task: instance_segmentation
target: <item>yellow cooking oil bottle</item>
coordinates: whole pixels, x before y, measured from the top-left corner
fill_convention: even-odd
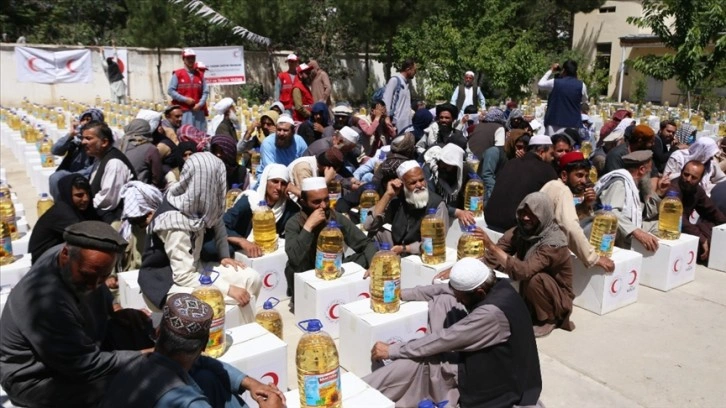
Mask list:
[[[20,237],[17,226],[15,209],[12,201],[10,195],[5,195],[5,192],[0,192],[0,222],[6,223],[12,240],[16,240]]]
[[[671,240],[676,240],[680,238],[682,226],[683,205],[678,195],[678,192],[672,190],[667,192],[666,197],[661,201],[659,209],[658,234],[660,238]]]
[[[263,304],[263,310],[258,312],[255,318],[256,322],[264,328],[281,339],[283,339],[283,322],[280,313],[273,308],[279,303],[279,299],[270,296]]]
[[[327,225],[320,233],[317,243],[317,248],[315,264],[316,277],[326,280],[333,280],[338,278],[342,272],[342,264],[344,237],[336,221],[330,221]]]
[[[322,329],[322,323],[317,319],[303,320],[298,325],[305,332],[298,343],[296,351],[296,364],[301,408],[321,407],[326,408],[341,408],[342,404],[341,378],[338,351],[332,337]]]
[[[46,193],[41,193],[40,197],[37,202],[37,214],[38,218],[39,218],[54,205],[53,199]]]
[[[10,234],[10,230],[6,222],[0,222],[0,265],[6,265],[12,263],[14,259],[12,247],[12,239]]]
[[[457,261],[467,257],[478,258],[482,258],[485,254],[484,241],[474,236],[474,234],[476,227],[473,225],[469,225],[458,240],[457,251]]]
[[[465,187],[465,209],[474,213],[475,218],[483,215],[483,208],[485,189],[483,181],[475,174],[471,172],[470,178]]]
[[[373,209],[380,199],[379,195],[375,188],[375,184],[366,184],[360,198],[359,209],[360,219],[360,223],[364,224],[369,215],[372,213]]]
[[[387,242],[380,243],[380,251],[376,253],[372,259],[370,269],[370,283],[371,305],[372,310],[377,313],[394,313],[398,311],[400,307],[400,291],[401,269],[401,261],[399,256],[391,251],[391,244]]]
[[[232,184],[232,188],[227,191],[225,198],[225,210],[228,210],[233,207],[239,195],[241,195],[242,191],[239,187],[239,184]]]
[[[612,207],[609,205],[604,205],[601,211],[596,214],[593,224],[589,241],[598,255],[603,256],[610,257],[612,254],[617,232],[618,221],[616,216],[612,211]]]
[[[436,208],[428,208],[427,214],[421,222],[420,232],[421,240],[421,257],[423,263],[433,265],[445,262],[446,255],[445,252],[445,229],[443,220],[436,215]]]
[[[192,291],[192,295],[209,305],[213,311],[213,320],[209,332],[209,337],[208,342],[203,354],[210,357],[217,358],[221,356],[225,351],[225,307],[224,296],[220,289],[212,284],[219,276],[218,272],[211,270],[205,270],[201,275],[199,281],[201,285]],[[211,276],[214,273],[217,274],[213,280]]]
[[[49,138],[45,137],[41,141],[39,150],[41,159],[41,167],[55,167],[55,160],[54,156],[51,151],[53,146],[53,144]]]
[[[329,208],[334,209],[338,201],[341,197],[342,191],[342,186],[340,180],[334,179],[327,183],[329,202]]]
[[[253,211],[252,221],[254,241],[262,250],[264,254],[269,254],[275,252],[278,248],[278,237],[276,227],[276,220],[273,212],[267,205],[266,201],[260,201],[257,209]]]

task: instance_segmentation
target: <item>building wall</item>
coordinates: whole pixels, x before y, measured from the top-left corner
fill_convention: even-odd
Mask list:
[[[0,47],[0,104],[7,106],[18,105],[25,96],[33,102],[50,105],[58,103],[61,97],[78,102],[93,103],[97,95],[104,99],[110,98],[109,85],[102,68],[99,56],[94,51],[92,83],[52,84],[21,83],[17,81],[14,53],[15,44],[2,43]],[[180,55],[182,49],[165,49],[161,51],[161,66],[162,90],[159,85],[157,70],[158,57],[156,50],[143,48],[128,48],[128,85],[130,98],[160,102],[168,102],[166,90],[173,70],[182,66]],[[245,65],[248,82],[261,83],[266,94],[272,95],[274,87],[274,75],[270,67],[270,59],[277,70],[287,70],[285,59],[290,51],[280,51],[270,55],[262,51],[249,51],[245,50]],[[362,55],[341,56],[341,64],[354,70],[352,76],[344,80],[331,78],[334,90],[333,95],[334,100],[360,100],[366,95],[365,61]],[[384,65],[372,59],[369,63],[371,75],[374,79],[373,89],[384,84]],[[27,46],[56,51],[83,47],[36,45],[26,44]],[[222,92],[222,86],[214,86],[212,92]],[[233,85],[224,88],[237,87]]]

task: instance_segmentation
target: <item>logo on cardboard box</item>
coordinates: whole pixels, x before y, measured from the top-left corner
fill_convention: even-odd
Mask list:
[[[367,292],[362,292],[358,294],[358,299],[369,299],[371,297],[369,293]]]
[[[635,290],[637,284],[638,276],[638,272],[634,269],[630,271],[630,278],[628,282],[628,288],[626,292],[630,292],[634,290]]]
[[[260,377],[260,382],[267,383],[269,382],[263,381],[265,377],[269,378],[274,385],[277,386],[279,382],[279,376],[277,373],[273,372],[267,372]]]
[[[269,290],[276,288],[279,282],[279,278],[278,273],[277,271],[272,270],[266,272],[262,280],[263,286],[267,289],[271,289]]]
[[[339,299],[335,299],[329,304],[327,308],[327,312],[325,316],[328,321],[332,322],[336,322],[339,318],[339,313],[338,308],[341,304],[345,304],[344,303],[343,301]]]

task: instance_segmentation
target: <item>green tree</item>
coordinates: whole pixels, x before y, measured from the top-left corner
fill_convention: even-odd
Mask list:
[[[629,17],[627,21],[641,28],[649,28],[671,52],[661,56],[649,55],[636,58],[632,61],[632,66],[638,71],[660,80],[675,78],[681,88],[688,93],[688,102],[690,110],[690,94],[702,84],[709,82],[714,76],[723,71],[726,60],[726,6],[722,0],[701,0],[697,1],[681,0],[643,0],[643,14],[639,17]]]

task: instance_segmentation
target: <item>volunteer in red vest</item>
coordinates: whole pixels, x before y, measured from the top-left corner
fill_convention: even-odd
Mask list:
[[[311,108],[314,102],[310,87],[312,79],[311,75],[312,67],[304,63],[297,67],[297,75],[293,83],[292,95],[293,103],[293,118],[296,123],[307,120],[311,114]]]
[[[189,124],[198,129],[206,132],[207,125],[206,120],[207,112],[206,103],[209,92],[207,85],[204,79],[204,73],[195,67],[196,59],[196,53],[191,49],[187,48],[182,51],[182,56],[184,63],[184,67],[174,71],[168,89],[168,93],[172,100],[172,105],[179,105],[183,112],[182,121],[182,125]]]
[[[299,64],[299,58],[294,54],[289,54],[286,59],[288,66],[288,71],[278,73],[276,79],[274,92],[275,100],[281,102],[285,110],[291,111],[293,104],[292,95],[293,83],[297,75],[297,68]]]

